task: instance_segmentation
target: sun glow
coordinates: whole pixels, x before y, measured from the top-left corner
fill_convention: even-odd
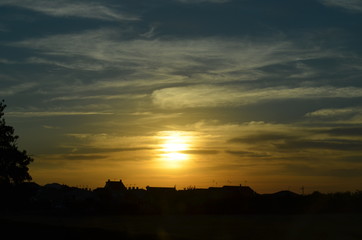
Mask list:
[[[187,135],[183,132],[175,131],[168,131],[164,132],[161,132],[160,136],[161,142],[160,157],[161,155],[162,164],[164,167],[173,168],[178,168],[189,159],[189,155],[185,152],[190,149],[191,136]]]

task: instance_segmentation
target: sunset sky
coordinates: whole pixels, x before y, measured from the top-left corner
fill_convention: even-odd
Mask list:
[[[0,0],[0,99],[4,99],[6,106],[5,119],[19,137],[19,148],[24,149],[35,159],[29,166],[31,175],[37,184],[56,183],[94,188],[104,186],[105,181],[122,179],[126,186],[144,188],[148,185],[183,188],[193,186],[202,188],[227,185],[248,185],[261,194],[287,189],[299,193],[303,185],[306,192],[320,191],[325,192],[362,190],[362,0],[77,0]]]

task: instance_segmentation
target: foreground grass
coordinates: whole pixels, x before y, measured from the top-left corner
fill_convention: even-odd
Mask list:
[[[118,216],[98,216],[78,217],[32,216],[12,216],[2,217],[1,228],[2,233],[8,233],[16,239],[15,235],[26,237],[47,236],[51,239],[62,239],[73,237],[80,239],[158,239],[183,239],[187,240],[206,239],[291,239],[295,240],[314,239],[362,239],[362,215],[337,215],[324,215],[319,215],[190,215],[176,215]]]

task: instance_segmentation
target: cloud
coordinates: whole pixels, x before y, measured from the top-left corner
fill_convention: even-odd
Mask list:
[[[323,149],[335,151],[362,151],[361,147],[362,145],[362,141],[358,140],[333,139],[324,139],[318,140],[304,139],[300,139],[298,140],[294,140],[283,143],[275,143],[274,145],[281,150],[298,151],[305,149]]]
[[[56,126],[44,125],[43,124],[43,128],[48,129],[58,129],[60,128]]]
[[[276,142],[288,140],[297,138],[295,137],[297,136],[293,136],[283,133],[271,133],[267,132],[265,133],[261,133],[257,134],[249,135],[242,137],[233,138],[227,141],[230,143],[250,143],[254,144],[256,143],[267,142],[271,141]]]
[[[362,169],[360,168],[344,168],[342,169],[332,169],[326,172],[325,175],[329,176],[346,177],[351,177],[349,178],[357,177],[361,177],[362,175]]]
[[[112,77],[95,78],[96,74],[89,75],[89,78],[79,81],[69,81],[65,84],[64,78],[55,79],[50,82],[44,79],[40,89],[48,96],[53,95],[50,101],[62,101],[79,100],[86,101],[123,99],[135,102],[149,97],[151,92],[152,102],[155,106],[165,109],[174,109],[200,107],[243,106],[269,100],[280,99],[312,98],[317,96],[326,97],[328,89],[316,88],[289,88],[285,87],[257,89],[250,87],[257,80],[268,79],[269,85],[279,85],[279,80],[285,78],[284,73],[271,73],[267,68],[276,66],[295,65],[302,73],[297,76],[287,73],[293,78],[310,76],[302,72],[310,72],[304,60],[334,56],[334,52],[313,48],[303,49],[290,42],[275,38],[259,40],[210,37],[194,39],[136,39],[123,37],[123,33],[116,29],[104,28],[106,29],[90,30],[78,33],[53,35],[41,38],[28,39],[7,44],[12,47],[33,49],[35,54],[25,62],[37,65],[50,65],[45,68],[56,66],[58,72],[92,71],[111,75]],[[352,95],[353,88],[339,89]],[[238,87],[245,82],[249,82],[249,87]],[[337,88],[331,88],[332,94],[337,93]],[[228,85],[218,85],[224,83]]]
[[[339,7],[354,11],[362,12],[362,1],[360,0],[322,0],[323,3],[328,6]]]
[[[106,147],[100,148],[102,147],[81,146],[83,147],[78,147],[72,150],[72,153],[81,154],[91,155],[94,154],[107,153],[126,152],[145,151],[150,150],[154,150],[154,148],[148,147],[122,147],[124,148],[118,147]]]
[[[191,4],[196,3],[201,3],[205,2],[214,3],[223,3],[230,2],[230,0],[177,0],[178,2]]]
[[[75,112],[77,111],[72,112],[52,111],[45,111],[39,112],[41,111],[34,112],[28,111],[24,111],[22,112],[8,112],[7,114],[8,116],[17,117],[46,117],[65,116],[72,116],[91,115],[111,115],[114,113],[104,112]]]
[[[248,129],[248,126],[241,127],[234,132],[240,135],[226,140],[225,152],[235,156],[243,160],[249,160],[254,159],[257,161],[261,160],[276,161],[287,163],[296,163],[334,161],[348,165],[352,160],[346,160],[351,156],[360,156],[362,152],[362,131],[361,127],[351,127],[347,125],[344,127],[323,127],[303,125],[275,125],[271,124],[270,126],[261,126],[255,129],[254,128]],[[353,157],[353,161],[357,161],[357,157]]]
[[[155,36],[156,34],[155,30],[156,28],[155,26],[151,26],[149,30],[147,32],[139,34],[141,37],[147,38],[151,38]]]
[[[319,132],[323,133],[326,133],[330,135],[337,136],[351,136],[362,137],[362,127],[340,127],[336,128],[332,128],[327,130],[322,130]]]
[[[84,96],[78,95],[80,96],[69,96],[55,97],[49,100],[50,101],[72,101],[77,100],[75,101],[84,100],[105,100],[124,99],[140,99],[148,96],[145,94],[122,94],[114,95],[108,94],[110,95],[100,95]]]
[[[259,158],[271,157],[271,155],[267,154],[253,152],[245,151],[240,151],[230,150],[226,150],[228,151],[224,151],[229,154],[238,156],[242,157],[246,157]]]
[[[74,70],[78,70],[99,71],[107,69],[107,65],[102,63],[103,62],[96,62],[92,63],[84,59],[78,58],[80,59],[75,59],[74,61],[70,62],[58,60],[52,60],[44,58],[38,57],[31,57],[26,60],[27,63],[32,64],[51,65],[56,66],[67,69]]]
[[[116,10],[115,11],[115,7],[102,5],[102,4],[90,1],[81,1],[59,0],[50,1],[44,0],[1,0],[0,5],[4,5],[20,7],[43,13],[51,16],[62,17],[75,17],[95,19],[105,20],[112,21],[132,21],[139,20],[139,17],[129,14],[122,13]]]
[[[31,82],[23,82],[25,83],[20,83],[15,85],[9,86],[2,86],[0,90],[0,95],[3,96],[9,96],[18,94],[23,92],[28,91],[35,88],[38,84],[39,83]]]
[[[310,117],[332,117],[347,116],[349,115],[362,113],[362,108],[352,107],[350,108],[338,108],[322,109],[315,111],[307,113],[305,116]]]
[[[62,159],[69,160],[96,160],[105,159],[109,157],[108,155],[103,155],[89,154],[91,155],[85,154],[65,154],[59,157]]]
[[[16,64],[17,62],[6,59],[4,59],[0,58],[0,64]]]
[[[362,155],[354,155],[345,157],[344,158],[340,160],[344,162],[357,163],[361,164],[362,162]]]
[[[360,168],[347,168],[349,167],[334,168],[329,165],[325,166],[312,166],[304,164],[290,164],[282,166],[282,170],[283,172],[289,175],[310,176],[324,176],[341,177],[345,178],[346,177],[360,177],[362,174],[362,169]]]
[[[166,88],[154,91],[152,95],[153,103],[160,108],[169,109],[204,107],[237,106],[252,104],[263,101],[297,99],[312,99],[335,98],[353,98],[362,97],[362,88],[352,87],[344,87],[340,88],[332,87],[302,87],[292,88],[282,87],[253,89],[249,89],[240,87],[230,86],[200,85],[193,86]]]
[[[69,142],[75,140],[76,144],[63,145],[63,148],[70,149],[75,153],[87,154],[98,153],[125,152],[134,152],[139,151],[150,150],[154,149],[154,136],[123,136],[108,134],[75,133],[71,134],[69,132],[66,136],[73,138]]]
[[[204,149],[206,150],[189,150],[181,151],[181,153],[188,154],[204,155],[212,155],[217,154],[220,152],[216,150],[210,150]]]
[[[28,61],[37,64],[50,64],[70,69],[89,70],[97,71],[122,69],[124,75],[134,78],[142,79],[146,78],[161,81],[165,83],[187,81],[195,83],[208,81],[210,83],[251,80],[266,76],[261,69],[263,67],[292,62],[331,56],[335,54],[331,52],[313,48],[301,49],[294,44],[277,38],[264,40],[238,39],[229,39],[213,37],[208,37],[196,39],[159,39],[147,40],[134,38],[133,33],[121,32],[117,29],[99,29],[79,33],[55,35],[42,38],[31,39],[7,44],[11,46],[35,49],[42,56],[32,56]],[[304,64],[303,69],[308,68]]]

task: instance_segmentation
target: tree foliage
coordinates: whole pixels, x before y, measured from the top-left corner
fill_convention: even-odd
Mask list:
[[[19,150],[17,144],[17,139],[19,138],[14,132],[14,127],[6,125],[6,122],[4,118],[4,111],[6,107],[3,99],[0,103],[0,183],[14,184],[18,184],[32,179],[30,175],[28,166],[33,160],[27,153],[25,150]]]

